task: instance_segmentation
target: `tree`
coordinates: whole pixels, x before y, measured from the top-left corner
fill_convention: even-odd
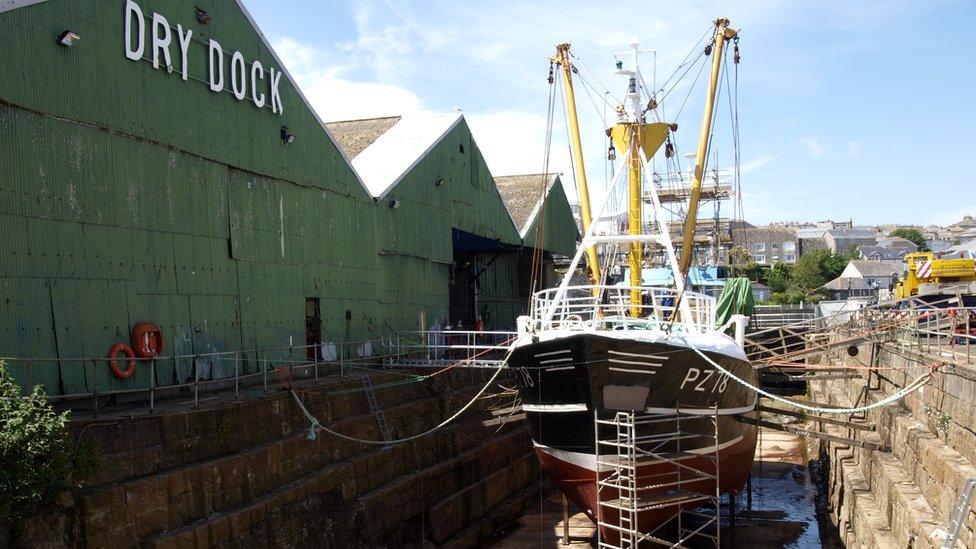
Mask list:
[[[754,262],[749,262],[744,268],[740,269],[740,274],[745,277],[754,282],[764,282],[766,275],[766,269],[762,266]]]
[[[70,452],[72,447],[67,430],[68,412],[56,414],[46,399],[42,385],[35,386],[28,395],[24,396],[3,362],[0,362],[0,522],[15,525],[19,518],[41,506],[53,503],[63,490],[68,487],[74,468]]]
[[[778,262],[772,266],[766,276],[766,283],[769,287],[772,293],[785,292],[790,286],[792,275],[792,270],[790,266],[782,262]]]
[[[807,292],[811,292],[822,286],[831,279],[825,277],[825,267],[832,271],[832,265],[829,265],[832,261],[833,254],[827,249],[817,249],[803,255],[797,262],[793,270],[793,282],[796,287]]]
[[[912,227],[899,227],[890,233],[890,237],[900,237],[912,242],[918,246],[918,251],[930,251],[926,243],[926,239],[919,229]]]

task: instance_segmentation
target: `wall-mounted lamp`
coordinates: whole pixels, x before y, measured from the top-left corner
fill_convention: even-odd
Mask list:
[[[441,186],[445,184],[445,180],[442,178],[437,178],[435,181],[435,186]]]
[[[280,136],[283,144],[292,144],[295,140],[295,135],[291,134],[289,130],[288,126],[282,126],[280,130]]]
[[[76,33],[70,30],[64,30],[58,37],[57,41],[61,46],[68,47],[72,47],[80,40],[80,36]]]
[[[607,158],[610,161],[614,161],[616,158],[616,152],[615,148],[613,144],[611,144],[608,149]]]
[[[389,207],[394,209],[399,207],[400,203],[398,199],[392,199],[389,203]]]
[[[197,7],[195,16],[198,22],[205,25],[209,23],[212,19],[208,12],[204,10]]]

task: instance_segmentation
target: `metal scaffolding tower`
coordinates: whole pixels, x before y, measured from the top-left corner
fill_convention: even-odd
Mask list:
[[[610,474],[597,473],[597,502],[598,547],[610,549],[636,548],[643,542],[652,542],[679,549],[692,539],[711,540],[718,548],[720,536],[719,429],[717,409],[711,409],[705,414],[689,414],[676,410],[668,413],[618,412],[610,419],[602,419],[594,412],[597,469]],[[641,515],[661,512],[674,515],[646,532],[641,529]],[[677,539],[666,540],[662,530],[677,520]],[[687,451],[692,438],[696,449],[694,453]],[[700,451],[704,443],[707,452]]]

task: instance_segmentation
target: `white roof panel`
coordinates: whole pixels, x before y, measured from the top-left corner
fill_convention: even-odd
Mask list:
[[[459,123],[462,118],[460,113],[447,114],[406,116],[355,157],[352,164],[372,196],[377,199],[383,198],[445,135]]]

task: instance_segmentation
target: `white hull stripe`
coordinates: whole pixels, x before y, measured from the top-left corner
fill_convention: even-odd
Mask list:
[[[542,413],[551,412],[558,413],[587,411],[587,404],[580,403],[576,404],[522,404],[522,410],[530,412],[538,412]],[[733,415],[747,413],[755,410],[755,404],[752,405],[733,408],[718,408],[718,415]],[[684,414],[693,415],[711,415],[715,413],[715,408],[680,408],[679,412]],[[675,408],[653,407],[649,407],[644,410],[646,413],[667,414],[675,414]],[[629,370],[625,370],[637,373],[648,374],[653,374],[656,372]]]
[[[556,355],[561,354],[571,353],[571,349],[563,349],[565,350],[560,350],[542,353],[537,354],[533,355],[537,358]]]
[[[755,410],[755,404],[752,405],[733,408],[718,408],[718,415],[731,415],[747,413]],[[693,415],[712,415],[716,412],[714,408],[680,408],[679,412],[684,414]],[[647,413],[670,414],[675,414],[675,408],[649,407],[644,410]]]
[[[597,470],[596,458],[594,454],[561,450],[556,449],[537,443],[533,441],[535,448],[561,461],[569,463],[594,472]],[[687,450],[683,451],[691,454],[700,455],[723,450],[741,441],[745,437],[741,435],[723,443],[706,447]],[[664,462],[666,460],[656,460],[652,461],[642,461],[641,465],[651,465]],[[601,456],[601,461],[608,462],[614,460],[617,456]],[[608,471],[614,468],[603,463],[600,467],[600,472]],[[690,459],[694,456],[686,456],[670,461],[680,461]]]
[[[547,368],[543,371],[550,372],[568,370],[575,370],[575,366],[571,366],[553,367]]]
[[[553,359],[543,360],[539,362],[540,365],[551,364],[555,363],[572,362],[574,359],[571,357],[567,357],[565,358],[557,358]]]
[[[609,359],[610,363],[624,364],[635,365],[639,365],[653,367],[659,367],[662,365],[659,363],[643,362],[618,359]]]
[[[656,371],[632,369],[615,367],[609,367],[609,371],[616,372],[633,373],[638,374],[655,375]]]
[[[642,358],[648,358],[658,360],[667,360],[671,357],[662,355],[653,355],[633,353],[624,352],[612,350],[609,350],[608,352],[615,355]]]
[[[587,411],[587,407],[586,404],[580,403],[575,404],[552,404],[550,405],[522,404],[523,411],[534,412],[572,412]]]

